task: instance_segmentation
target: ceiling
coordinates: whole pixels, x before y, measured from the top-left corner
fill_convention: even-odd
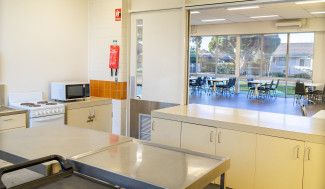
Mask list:
[[[302,18],[325,17],[325,14],[311,14],[311,12],[325,11],[325,2],[308,4],[297,4],[294,2],[290,2],[286,3],[268,4],[261,5],[257,5],[260,7],[255,9],[233,10],[231,11],[226,8],[213,8],[196,10],[200,12],[196,14],[191,14],[191,25],[216,24],[232,23],[247,22],[261,21],[270,20],[293,19]],[[249,17],[263,16],[267,15],[278,15],[277,17],[261,18],[251,18]],[[224,19],[226,20],[221,20],[210,22],[202,22],[202,20],[210,20],[212,19]]]

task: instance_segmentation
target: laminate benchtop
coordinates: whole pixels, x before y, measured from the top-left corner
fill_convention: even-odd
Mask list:
[[[213,106],[205,105],[191,104],[189,105],[184,105],[152,111],[152,117],[153,117],[178,121],[214,127],[234,130],[251,133],[261,134],[278,137],[299,140],[309,142],[325,144],[325,119],[321,119],[291,115],[282,114],[249,110]]]

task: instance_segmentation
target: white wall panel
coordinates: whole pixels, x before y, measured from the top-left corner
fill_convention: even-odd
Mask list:
[[[87,57],[87,34],[88,0],[23,0],[0,0],[0,71],[1,81],[7,85],[9,92],[38,90],[47,93],[50,81],[71,80],[88,80],[87,72],[88,68]]]
[[[324,75],[325,67],[325,32],[316,32],[315,34],[314,53],[313,72],[313,81],[317,83],[325,83],[325,73]]]
[[[131,69],[131,76],[135,76],[136,60],[136,48],[135,44],[136,40],[135,33],[136,23],[136,19],[143,19],[143,78],[142,99],[145,100],[172,103],[182,103],[184,82],[184,47],[183,49],[184,41],[184,20],[183,11],[180,9],[174,10],[155,11],[140,13],[132,13],[131,18]]]
[[[89,28],[88,26],[89,34],[89,78],[96,80],[114,80],[108,68],[109,58],[109,45],[113,44],[113,40],[117,40],[119,45],[122,46],[122,21],[115,21],[115,8],[122,8],[122,0],[89,0]],[[120,59],[120,65],[121,69],[119,70],[121,73],[125,72],[126,62],[125,60]],[[126,81],[119,76],[119,81]],[[121,49],[120,58],[121,54],[123,53]],[[118,75],[121,76],[121,74]]]
[[[194,6],[205,5],[214,4],[229,3],[244,1],[248,1],[246,0],[185,0],[185,5],[188,6]]]
[[[130,3],[130,11],[133,12],[143,11],[154,10],[166,9],[177,8],[183,7],[184,3],[184,0],[131,0]]]

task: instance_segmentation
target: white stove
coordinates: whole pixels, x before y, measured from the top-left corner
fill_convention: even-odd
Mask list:
[[[43,100],[42,92],[30,92],[26,93],[13,93],[9,94],[9,106],[19,109],[24,109],[29,111],[29,127],[41,126],[45,125],[54,124],[60,124],[60,125],[64,124],[64,118],[65,108],[64,104],[59,103],[51,101],[47,101]]]

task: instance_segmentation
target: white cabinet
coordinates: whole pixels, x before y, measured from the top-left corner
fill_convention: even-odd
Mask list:
[[[217,129],[213,127],[210,127],[193,124],[186,123],[182,123],[181,144],[181,148],[212,155],[215,155],[215,142]]]
[[[306,142],[305,147],[304,175],[303,186],[304,189],[324,189],[325,187],[325,145],[321,144],[317,144],[311,143]]]
[[[22,128],[26,128],[26,114],[24,113],[22,114],[18,114],[5,116],[1,116],[0,119],[0,132],[9,130],[13,129]]]
[[[256,139],[256,134],[247,133],[229,130],[223,129],[217,129],[216,154],[218,156],[226,156],[230,158],[231,164],[230,168],[227,172],[226,179],[226,183],[227,187],[233,188],[244,189],[250,189],[254,188],[255,161]],[[219,181],[219,179],[216,180]]]
[[[180,140],[181,130],[181,122],[174,121],[162,119],[154,118],[152,119],[151,132],[151,142],[159,144],[161,144],[173,147],[180,147],[180,143],[181,139]]]
[[[87,107],[67,110],[67,125],[71,126],[75,126],[85,128],[91,129],[108,132],[112,133],[112,105],[101,105],[99,106]]]
[[[292,140],[261,135],[257,135],[256,160],[255,187],[255,189],[262,189],[302,189],[303,171],[304,149],[304,142],[300,141]]]

